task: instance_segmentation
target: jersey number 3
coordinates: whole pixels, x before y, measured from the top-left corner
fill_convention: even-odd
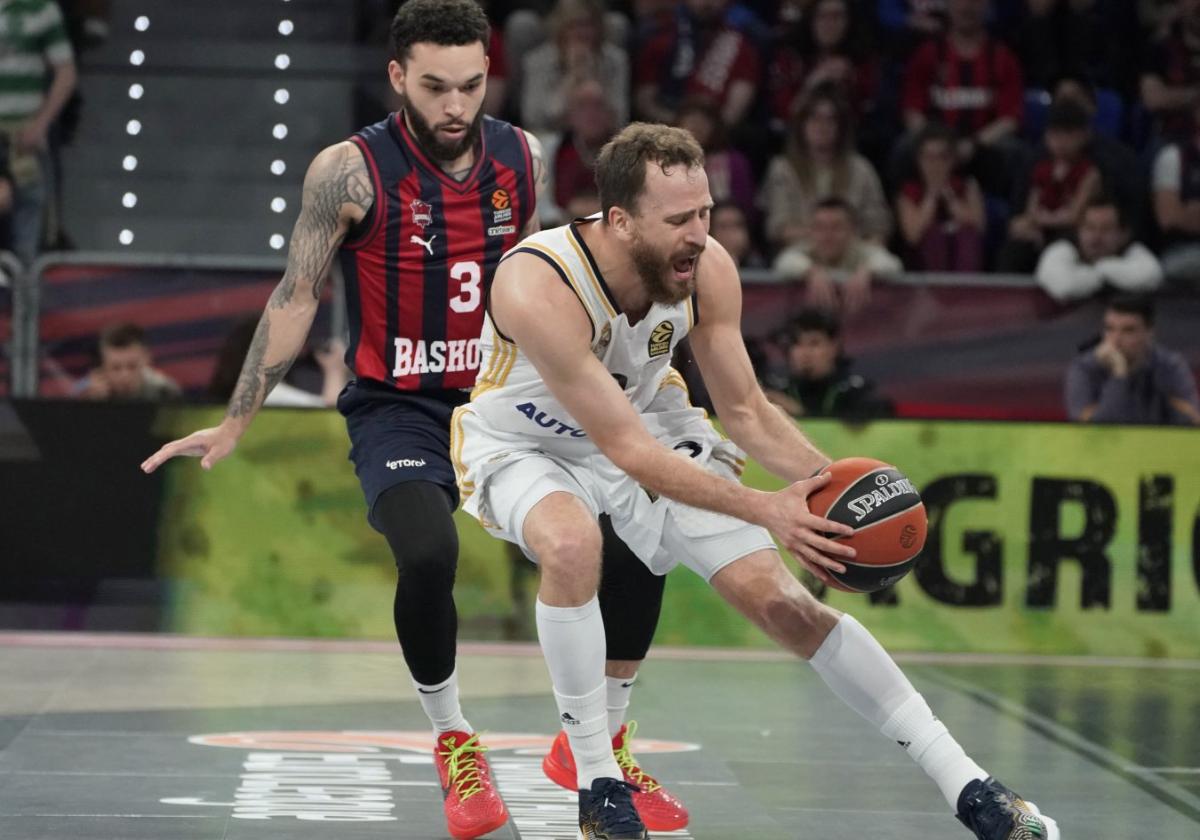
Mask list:
[[[459,282],[459,294],[449,301],[450,310],[460,314],[472,312],[479,308],[482,298],[482,273],[480,265],[473,261],[456,262],[450,269],[450,275],[451,279]]]

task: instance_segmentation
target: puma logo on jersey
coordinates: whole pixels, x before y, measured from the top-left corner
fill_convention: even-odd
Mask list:
[[[432,235],[427,241],[418,236],[414,234],[410,236],[410,244],[418,244],[422,246],[426,249],[431,257],[433,253],[432,244],[434,239],[436,238],[436,234]]]

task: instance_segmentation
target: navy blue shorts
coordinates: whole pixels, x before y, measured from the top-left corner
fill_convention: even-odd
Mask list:
[[[346,420],[351,446],[349,455],[363,490],[368,508],[368,521],[378,530],[373,514],[376,501],[385,491],[398,484],[411,481],[427,481],[443,487],[450,496],[452,508],[457,508],[459,498],[454,471],[450,458],[450,423],[453,410],[469,400],[469,392],[456,390],[404,392],[387,385],[366,380],[351,381],[338,397],[337,408]]]

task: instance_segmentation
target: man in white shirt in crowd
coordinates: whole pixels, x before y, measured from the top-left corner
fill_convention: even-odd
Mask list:
[[[1051,296],[1062,303],[1091,296],[1107,285],[1122,292],[1139,293],[1154,291],[1163,282],[1163,270],[1156,256],[1141,243],[1131,241],[1131,232],[1121,209],[1112,198],[1098,197],[1088,204],[1079,224],[1075,243],[1065,239],[1054,242],[1043,252],[1036,270],[1038,284]]]

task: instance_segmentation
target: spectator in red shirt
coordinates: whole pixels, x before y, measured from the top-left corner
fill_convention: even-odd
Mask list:
[[[945,124],[959,133],[958,160],[970,166],[988,192],[1007,195],[1013,160],[1023,153],[1017,136],[1023,110],[1023,84],[1020,64],[1014,54],[986,31],[989,0],[948,0],[948,32],[944,37],[926,42],[913,56],[907,70],[903,95],[903,114],[906,127],[913,135],[931,120]]]
[[[772,119],[780,127],[785,126],[804,98],[819,85],[827,82],[838,86],[845,97],[854,103],[860,115],[872,104],[878,84],[878,64],[864,55],[854,8],[848,0],[814,0],[801,14],[796,26],[785,28],[767,73],[767,95]]]
[[[985,206],[981,188],[973,178],[956,174],[955,136],[948,128],[934,124],[926,127],[916,141],[917,177],[905,183],[897,199],[897,212],[900,230],[911,255],[909,259],[910,267],[927,271],[972,272],[983,270],[983,244],[986,222]]]
[[[1141,96],[1144,106],[1158,117],[1160,132],[1171,139],[1177,139],[1188,132],[1190,110],[1200,97],[1200,0],[1178,0],[1178,17],[1165,36],[1148,51],[1149,60],[1141,79]]]
[[[1099,193],[1101,186],[1100,172],[1086,152],[1090,136],[1090,114],[1072,100],[1053,104],[1048,114],[1044,138],[1046,153],[1034,166],[1025,211],[1010,222],[1009,239],[999,257],[999,270],[1021,273],[1031,272],[1044,245],[1054,239],[1070,237],[1078,225],[1089,201]]]
[[[730,3],[726,0],[683,0],[672,23],[657,35],[650,38],[638,52],[635,75],[635,101],[637,109],[644,118],[663,123],[674,123],[679,105],[687,96],[704,97],[716,102],[727,125],[737,125],[747,114],[758,92],[762,70],[757,48],[748,36],[729,22]]]

